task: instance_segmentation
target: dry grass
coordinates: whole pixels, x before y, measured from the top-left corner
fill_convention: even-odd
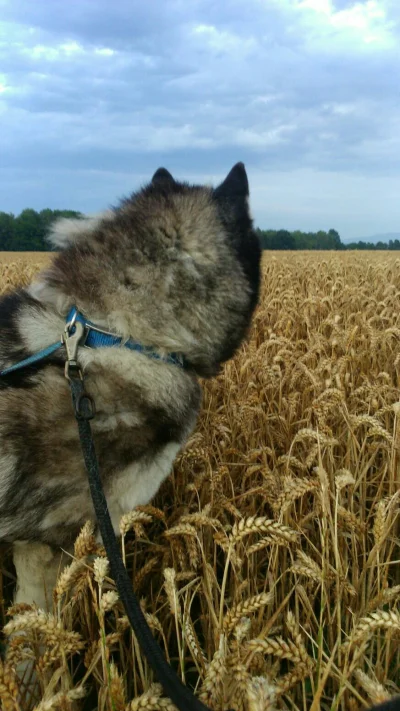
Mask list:
[[[4,252],[0,251],[0,294],[1,294],[16,286],[29,284],[37,272],[49,264],[51,257],[50,253],[30,252]]]
[[[400,467],[400,260],[391,254],[265,254],[263,296],[249,342],[216,380],[207,383],[199,426],[154,503],[122,521],[124,555],[151,628],[180,677],[214,710],[233,707],[239,711],[264,711],[278,709],[356,711],[393,695],[400,687],[399,471]],[[34,659],[38,677],[37,709],[95,709],[115,711],[174,709],[154,680],[124,616],[100,549],[96,548],[89,525],[76,542],[74,562],[61,576],[55,593],[53,616],[21,605],[10,610],[6,632],[15,632],[0,674],[3,709],[18,709],[14,664],[25,658]],[[15,272],[19,281],[35,268],[27,266]],[[10,265],[3,268],[7,286],[12,282]]]
[[[0,251],[0,264],[4,265],[7,264],[13,264],[20,269],[23,266],[30,265],[37,269],[38,268],[49,263],[52,256],[50,252],[36,252],[38,251],[26,252]]]

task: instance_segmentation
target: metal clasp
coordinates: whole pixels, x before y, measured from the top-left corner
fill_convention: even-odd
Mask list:
[[[66,325],[62,338],[67,354],[67,359],[65,365],[65,376],[68,380],[72,377],[78,377],[83,380],[82,372],[77,361],[77,354],[80,343],[85,333],[84,325],[81,322],[73,320]],[[70,332],[73,327],[74,329],[73,333]]]

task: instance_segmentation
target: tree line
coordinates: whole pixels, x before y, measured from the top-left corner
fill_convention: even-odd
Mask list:
[[[50,251],[50,247],[46,239],[49,228],[54,220],[63,217],[82,217],[80,212],[69,210],[57,210],[45,209],[39,212],[29,208],[24,210],[17,216],[10,213],[0,212],[0,251]]]
[[[309,232],[307,233],[299,231],[290,232],[286,230],[265,230],[257,229],[257,230],[263,249],[278,250],[339,250],[345,248],[337,231],[331,228],[328,232],[322,230],[315,233]]]
[[[387,242],[378,241],[377,243],[371,243],[363,241],[359,241],[345,244],[341,241],[339,233],[333,228],[328,231],[308,232],[303,232],[298,230],[291,232],[284,230],[265,230],[257,229],[257,230],[263,249],[276,250],[400,250],[400,239],[391,240]]]
[[[45,209],[39,212],[27,207],[18,216],[0,211],[0,251],[49,251],[50,247],[46,240],[46,236],[51,225],[55,220],[61,217],[83,217],[82,213],[71,210],[57,210]],[[257,230],[263,249],[268,250],[328,250],[361,249],[376,250],[400,250],[400,239],[391,240],[387,243],[381,242],[374,244],[360,241],[345,245],[341,240],[339,233],[334,228],[327,231],[310,232],[279,230],[262,230],[258,228]]]

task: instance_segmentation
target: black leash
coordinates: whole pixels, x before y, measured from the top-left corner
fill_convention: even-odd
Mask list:
[[[400,711],[400,696],[396,696],[377,706],[372,707],[369,711]]]
[[[95,407],[93,399],[85,390],[82,373],[76,359],[79,342],[79,328],[73,336],[64,336],[68,359],[65,368],[65,373],[70,385],[74,410],[77,421],[82,451],[87,471],[91,494],[99,528],[110,565],[111,573],[131,626],[148,661],[167,695],[180,711],[210,711],[182,682],[167,662],[161,649],[151,632],[134,591],[122,559],[109,512],[101,481],[90,423],[95,415]]]

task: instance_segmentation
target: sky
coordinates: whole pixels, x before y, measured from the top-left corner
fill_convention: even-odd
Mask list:
[[[400,232],[400,1],[394,0],[146,0],[0,0],[0,210],[17,214],[25,207],[75,209],[89,214],[104,209],[143,185],[160,165],[169,169],[176,179],[217,184],[237,161],[244,161],[249,176],[251,205],[255,223],[262,228],[314,230],[336,228],[344,240],[361,238],[378,233]]]

